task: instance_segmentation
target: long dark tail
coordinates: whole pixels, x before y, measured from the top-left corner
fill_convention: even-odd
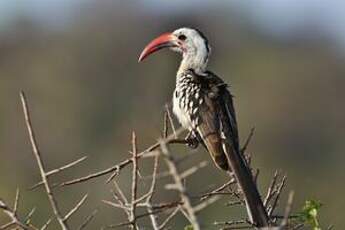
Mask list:
[[[243,193],[247,208],[247,212],[251,222],[252,222],[258,227],[264,227],[269,225],[267,213],[262,201],[256,185],[253,179],[252,174],[241,154],[235,151],[234,151],[231,145],[224,143],[223,147],[226,152],[225,156],[228,156],[228,162],[233,173],[237,181],[237,182]]]
[[[217,167],[224,170],[234,174],[236,180],[243,193],[244,197],[246,203],[247,211],[250,221],[258,227],[268,226],[268,217],[255,183],[251,172],[244,158],[237,148],[233,146],[233,141],[225,139],[222,139],[217,135],[213,133],[209,133],[203,137],[201,143],[206,147]]]
[[[247,210],[248,215],[251,221],[258,227],[264,227],[269,226],[269,219],[256,185],[256,184],[253,178],[251,170],[248,165],[243,155],[240,150],[238,140],[237,124],[231,96],[230,94],[224,94],[221,104],[223,107],[220,114],[220,118],[222,126],[221,129],[223,132],[223,150],[224,152],[231,170],[235,177],[239,186],[243,193],[246,204]]]

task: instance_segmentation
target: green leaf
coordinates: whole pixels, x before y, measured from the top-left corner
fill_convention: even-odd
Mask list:
[[[307,200],[304,205],[301,212],[298,214],[299,216],[300,221],[312,227],[313,230],[321,230],[319,223],[318,216],[319,211],[322,205],[320,201],[311,200]]]

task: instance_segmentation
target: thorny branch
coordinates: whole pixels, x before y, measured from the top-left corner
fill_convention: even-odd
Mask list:
[[[57,220],[62,230],[67,230],[71,229],[67,222],[70,217],[76,212],[78,211],[87,198],[87,194],[78,202],[76,206],[69,211],[64,217],[61,212],[58,203],[55,197],[48,177],[70,168],[85,160],[86,157],[81,158],[71,163],[65,165],[57,169],[52,170],[47,172],[45,166],[35,133],[32,124],[29,107],[27,101],[26,97],[23,91],[19,93],[22,105],[25,120],[25,124],[29,135],[29,138],[33,154],[36,160],[40,173],[42,181],[34,186],[32,187],[36,187],[42,184],[44,187],[49,201],[55,217]],[[14,208],[13,214],[16,214],[19,196],[19,192],[17,192]],[[46,223],[41,229],[46,229],[50,223],[52,219],[49,219]],[[29,219],[33,215],[33,211],[29,213]],[[12,216],[16,218],[16,215]]]
[[[181,139],[177,136],[183,132],[182,128],[176,130],[167,105],[164,119],[163,138],[141,152],[138,151],[135,132],[132,136],[132,146],[131,157],[106,169],[82,177],[58,184],[60,186],[72,185],[90,180],[101,176],[108,175],[107,183],[112,181],[114,185],[112,195],[115,201],[103,200],[103,203],[124,211],[129,221],[106,226],[105,228],[113,228],[127,225],[133,229],[140,229],[140,219],[148,217],[154,230],[165,229],[169,223],[178,213],[182,213],[189,221],[194,230],[201,229],[202,224],[198,218],[198,213],[221,198],[230,197],[230,201],[226,202],[226,206],[238,205],[244,202],[241,192],[237,187],[236,181],[230,173],[229,180],[208,192],[196,196],[190,195],[185,186],[185,180],[208,165],[204,160],[186,170],[180,172],[179,165],[188,155],[182,159],[175,159],[169,151],[169,144],[186,144],[185,140]],[[87,198],[87,193],[65,216],[61,213],[50,183],[49,177],[64,170],[69,169],[84,161],[88,157],[84,157],[53,170],[46,171],[45,167],[32,125],[30,113],[25,95],[22,91],[20,95],[25,118],[25,122],[29,135],[31,147],[43,180],[30,188],[33,189],[43,185],[54,213],[54,218],[50,218],[40,229],[30,224],[30,220],[35,211],[34,207],[22,222],[18,217],[17,213],[19,198],[19,190],[17,190],[13,209],[9,208],[0,198],[0,208],[12,221],[0,227],[0,229],[6,229],[14,225],[25,230],[38,229],[45,230],[53,219],[57,219],[62,230],[70,229],[66,221],[83,205]],[[293,192],[290,193],[285,209],[284,215],[273,214],[278,205],[281,194],[286,182],[286,176],[280,177],[280,173],[276,171],[264,197],[264,205],[269,215],[271,226],[269,230],[298,229],[304,226],[298,223],[293,224],[288,220],[296,216],[291,214],[293,199]],[[165,188],[177,191],[180,200],[155,203],[154,194],[158,193],[156,185],[159,179],[165,177],[173,178],[173,184],[165,184]],[[132,164],[132,180],[130,197],[128,198],[114,179],[122,169]],[[252,229],[256,227],[246,219],[240,220],[214,222],[218,226],[223,226],[222,229]],[[154,159],[152,175],[140,178],[138,160],[146,158]],[[252,157],[246,151],[255,129],[252,129],[241,150],[246,157],[249,167]],[[147,192],[139,196],[139,180],[151,178],[151,183]],[[96,208],[77,229],[81,230],[85,228],[95,216],[98,211]],[[160,156],[164,159],[167,170],[160,171],[158,166]],[[259,169],[253,170],[257,182]],[[169,122],[173,132],[169,135]],[[191,203],[194,198],[199,201],[195,204]],[[142,212],[136,211],[143,208],[147,211]],[[164,218],[162,213],[166,213]]]
[[[118,224],[108,225],[107,228],[113,228],[127,225],[132,226],[136,223],[138,219],[149,216],[151,221],[152,229],[157,230],[165,228],[171,219],[180,211],[190,222],[194,229],[201,229],[200,224],[197,218],[197,213],[201,211],[205,208],[219,199],[219,196],[215,196],[208,200],[204,201],[193,207],[191,201],[191,197],[188,193],[182,181],[205,166],[204,162],[181,173],[179,172],[178,167],[179,162],[174,159],[168,150],[164,142],[168,136],[168,125],[169,121],[168,116],[166,112],[164,121],[163,136],[165,139],[160,140],[161,151],[156,152],[154,156],[153,172],[151,176],[151,184],[148,192],[138,198],[133,199],[133,195],[136,194],[138,183],[138,179],[134,177],[134,172],[138,172],[137,162],[133,162],[131,193],[132,200],[129,203],[121,189],[114,180],[114,182],[116,191],[113,192],[113,196],[116,202],[108,201],[102,201],[105,203],[115,208],[122,209],[126,214],[128,218],[128,222],[123,222]],[[164,177],[169,176],[173,178],[174,183],[166,187],[172,188],[178,192],[180,199],[179,201],[157,204],[153,203],[153,196],[155,193],[157,179],[162,178],[158,172],[158,162],[161,155],[167,163],[168,170],[163,172],[164,173]],[[148,210],[145,213],[138,215],[133,220],[133,204],[138,208],[144,207]],[[163,220],[159,221],[157,214],[168,211],[171,207],[175,209]],[[136,145],[134,140],[132,137],[132,155],[137,153]]]
[[[112,173],[112,174],[107,180],[107,182],[110,182],[120,171],[122,169],[133,162],[132,161],[131,159],[127,159],[123,161],[108,168],[88,175],[83,177],[78,178],[65,182],[59,184],[59,186],[65,186],[72,185],[88,181],[89,180],[99,177],[110,174]],[[152,145],[143,151],[137,154],[137,158],[139,159],[143,157],[145,155],[159,148],[160,146],[159,142],[156,142],[156,143]],[[163,140],[165,143],[170,144],[175,144],[186,143],[186,140],[176,139],[174,134],[167,136],[167,138]],[[176,131],[177,135],[181,134],[184,130],[181,128]]]
[[[17,208],[19,196],[19,190],[17,190],[15,202],[15,204],[13,208],[13,211],[12,209],[8,207],[6,203],[0,199],[0,209],[4,210],[3,211],[11,220],[10,222],[1,226],[0,225],[0,229],[6,229],[14,225],[15,225],[21,228],[22,229],[26,230],[33,229],[26,224],[20,221],[17,215]]]
[[[32,125],[29,108],[28,107],[26,97],[23,91],[22,93],[21,91],[20,95],[26,124],[29,135],[31,145],[33,153],[36,159],[38,166],[47,195],[55,216],[63,230],[67,230],[70,229],[68,226],[67,222],[63,217],[57,202],[51,189],[50,183],[48,179],[48,177],[45,171],[45,168],[37,142],[35,134]]]
[[[175,183],[175,188],[179,191],[181,199],[183,203],[182,209],[186,212],[183,212],[193,227],[193,229],[198,230],[200,229],[200,224],[196,216],[195,210],[192,206],[190,198],[183,184],[183,182],[173,158],[170,153],[167,147],[164,143],[161,143],[161,147],[164,158]]]
[[[20,220],[20,219],[17,212],[19,203],[20,195],[19,189],[17,189],[16,194],[15,200],[14,202],[13,209],[10,208],[4,201],[0,199],[0,208],[11,220],[11,221],[1,226],[0,225],[0,229],[7,229],[11,227],[18,227],[18,229],[29,230],[38,230],[36,229],[44,230],[47,228],[51,221],[51,219],[50,219],[40,228],[38,228],[31,224],[31,219],[36,209],[37,208],[34,208],[28,213],[24,219],[25,220]]]
[[[135,229],[137,229],[136,220],[136,209],[137,201],[136,203],[137,198],[138,182],[138,168],[137,149],[136,136],[134,132],[132,134],[132,160],[133,164],[132,177],[132,193],[130,211],[130,216],[129,220],[132,224],[132,228]]]

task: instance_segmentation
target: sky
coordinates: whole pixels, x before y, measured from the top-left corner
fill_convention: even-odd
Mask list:
[[[324,37],[333,41],[345,48],[345,1],[339,0],[239,0],[222,0],[218,1],[206,0],[191,0],[187,1],[183,0],[166,1],[156,0],[142,0],[140,5],[144,6],[152,13],[173,13],[177,11],[186,11],[195,9],[195,6],[202,7],[219,7],[233,9],[240,11],[243,16],[249,18],[256,27],[266,33],[279,39],[294,38],[299,35],[307,33],[317,36]],[[4,27],[18,16],[23,15],[28,15],[34,19],[50,26],[58,25],[59,26],[66,24],[73,13],[84,1],[78,0],[0,0],[0,28]]]

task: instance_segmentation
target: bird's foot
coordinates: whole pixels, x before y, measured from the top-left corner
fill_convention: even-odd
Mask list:
[[[186,144],[189,147],[193,149],[197,148],[199,144],[199,142],[193,131],[189,132],[185,138]]]

